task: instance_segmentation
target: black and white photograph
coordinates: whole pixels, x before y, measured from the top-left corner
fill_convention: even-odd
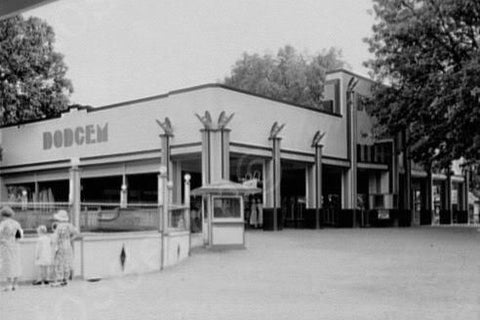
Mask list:
[[[409,319],[480,320],[480,0],[0,0],[0,320],[192,319],[399,320]]]

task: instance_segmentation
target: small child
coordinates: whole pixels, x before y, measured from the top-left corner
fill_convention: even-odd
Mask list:
[[[49,269],[52,264],[52,252],[51,239],[47,234],[47,230],[44,225],[40,225],[37,229],[38,238],[36,243],[35,256],[35,264],[38,268],[39,274],[38,280],[34,282],[34,285],[47,284],[49,283],[48,278],[49,273]]]

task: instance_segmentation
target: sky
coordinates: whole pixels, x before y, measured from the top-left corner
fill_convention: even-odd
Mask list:
[[[367,75],[368,70],[362,66],[362,62],[372,57],[362,39],[370,35],[374,19],[367,11],[372,7],[371,0],[59,0],[36,9],[25,12],[25,16],[36,16],[45,20],[53,27],[56,34],[55,49],[64,55],[64,59],[69,69],[66,76],[73,81],[74,91],[71,97],[71,102],[97,107],[124,101],[165,93],[174,90],[209,83],[222,81],[228,75],[235,62],[244,53],[276,53],[280,47],[290,44],[302,53],[315,54],[331,47],[342,49],[344,60],[351,66],[351,70],[362,75]]]

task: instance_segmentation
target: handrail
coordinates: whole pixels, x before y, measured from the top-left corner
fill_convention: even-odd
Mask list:
[[[67,206],[72,204],[68,202],[28,202],[24,203],[20,202],[0,202],[0,206],[6,206],[4,205],[13,206],[38,206],[43,205],[62,206]]]
[[[39,206],[69,206],[73,204],[69,202],[29,202],[25,203],[19,202],[0,202],[0,206],[9,206],[16,207],[20,206],[24,207]],[[121,205],[117,202],[81,202],[80,205],[83,206],[105,206],[118,207]],[[154,208],[163,207],[163,204],[151,203],[128,203],[126,207],[147,207]],[[183,204],[169,204],[168,209],[185,209],[189,207]]]
[[[120,207],[120,204],[117,202],[81,202],[80,205],[83,206],[103,206],[108,207],[106,206],[116,207]],[[126,208],[131,207],[145,207],[156,208],[160,206],[162,206],[155,203],[128,203]]]

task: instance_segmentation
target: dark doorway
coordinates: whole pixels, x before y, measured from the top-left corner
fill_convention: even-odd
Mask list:
[[[334,166],[324,165],[322,169],[322,183],[323,205],[323,224],[327,226],[331,226],[335,225],[335,218],[341,208],[342,200],[342,169]]]
[[[303,165],[296,163],[282,163],[281,188],[281,206],[282,220],[284,223],[284,227],[291,228],[302,228],[304,224],[304,216],[306,205],[306,194],[305,167],[300,167]]]

